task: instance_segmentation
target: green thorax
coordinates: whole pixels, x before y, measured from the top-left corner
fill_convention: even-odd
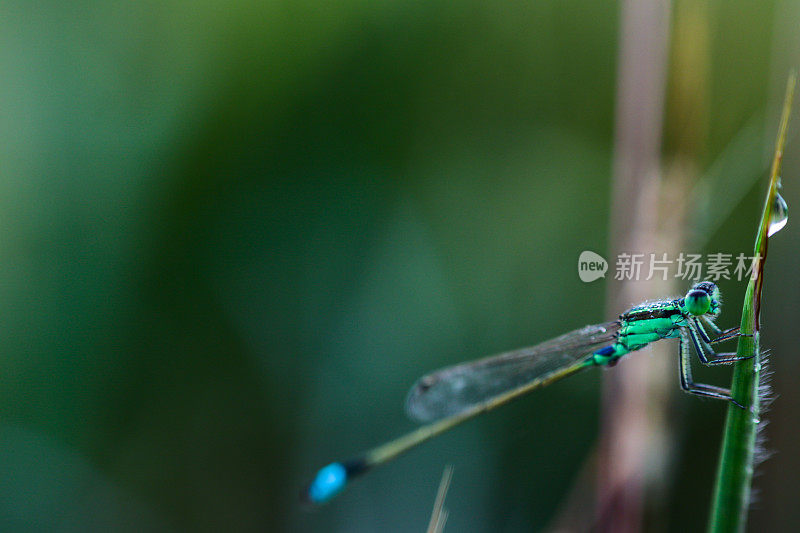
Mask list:
[[[620,327],[617,338],[612,351],[610,347],[593,354],[594,363],[600,365],[614,365],[618,359],[630,352],[641,349],[650,343],[661,339],[679,337],[681,328],[687,326],[687,315],[682,300],[663,300],[646,303],[636,306],[619,316]]]

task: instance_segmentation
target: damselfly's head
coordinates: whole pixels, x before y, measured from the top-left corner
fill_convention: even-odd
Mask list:
[[[695,316],[708,315],[716,316],[720,313],[721,307],[721,295],[717,286],[712,282],[706,281],[693,285],[686,295],[683,300],[683,307],[687,313]]]

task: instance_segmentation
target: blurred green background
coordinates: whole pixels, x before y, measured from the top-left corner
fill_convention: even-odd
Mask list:
[[[605,320],[605,281],[582,284],[574,266],[583,249],[607,254],[620,5],[586,0],[566,2],[168,2],[3,2],[0,38],[0,248],[0,333],[0,530],[422,531],[426,526],[443,466],[455,465],[447,531],[521,531],[546,528],[560,511],[598,434],[600,371],[578,376],[452,432],[362,479],[330,505],[310,510],[298,505],[298,492],[317,467],[413,429],[402,408],[406,390],[417,377],[436,367],[539,341],[585,324]],[[707,2],[708,141],[697,155],[700,169],[724,185],[729,169],[744,186],[700,251],[751,252],[786,74],[798,59],[798,2],[779,0],[768,2]],[[800,366],[793,332],[800,317],[798,283],[800,235],[792,219],[771,243],[764,296],[764,344],[771,349],[776,395],[766,432],[773,457],[758,470],[759,500],[750,518],[753,531],[798,530]],[[676,394],[677,451],[660,510],[646,518],[651,531],[699,531],[706,523],[725,406]],[[784,193],[790,207],[800,205],[800,120],[795,112],[784,167]],[[720,324],[736,325],[744,283],[722,281],[727,307]],[[700,375],[724,384],[729,374],[716,370]],[[670,117],[668,101],[666,132],[682,127]]]

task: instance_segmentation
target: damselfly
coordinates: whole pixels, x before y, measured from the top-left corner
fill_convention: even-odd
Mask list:
[[[410,417],[427,424],[399,438],[372,449],[353,459],[332,463],[322,468],[304,491],[303,498],[312,503],[326,502],[340,492],[352,479],[377,466],[471,418],[500,406],[529,392],[591,367],[614,365],[624,356],[660,339],[678,338],[680,381],[682,389],[692,394],[731,401],[741,408],[732,398],[727,388],[693,382],[689,358],[691,345],[704,365],[730,364],[745,357],[739,357],[734,353],[716,353],[710,345],[740,336],[739,327],[723,331],[713,323],[721,310],[720,291],[712,281],[694,284],[683,298],[654,301],[633,307],[612,322],[584,327],[537,345],[445,368],[421,377],[408,393],[406,408]],[[712,339],[707,330],[716,336]]]

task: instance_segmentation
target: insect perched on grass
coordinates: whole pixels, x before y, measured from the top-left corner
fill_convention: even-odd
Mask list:
[[[372,449],[353,459],[332,463],[322,468],[304,491],[303,498],[312,503],[324,503],[340,492],[350,480],[375,466],[382,464],[415,446],[450,429],[460,423],[495,408],[538,388],[545,386],[590,367],[615,365],[623,356],[662,339],[679,338],[680,383],[684,391],[697,395],[730,401],[740,407],[732,398],[729,389],[693,382],[689,358],[691,345],[704,365],[730,364],[745,357],[737,357],[735,353],[716,353],[710,345],[740,336],[738,327],[723,331],[713,323],[721,310],[720,291],[712,281],[694,284],[683,298],[654,301],[633,307],[611,322],[587,326],[534,346],[448,367],[424,376],[417,381],[408,394],[406,409],[411,417],[427,424],[401,437]],[[712,340],[706,328],[716,336]]]

